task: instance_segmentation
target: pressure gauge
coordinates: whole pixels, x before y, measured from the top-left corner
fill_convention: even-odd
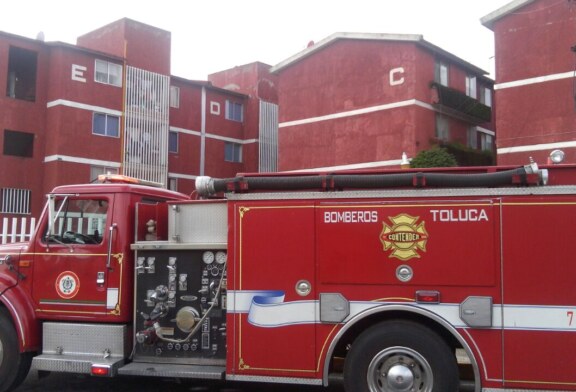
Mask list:
[[[209,264],[210,264],[214,261],[215,257],[214,253],[210,251],[207,251],[203,253],[202,258],[203,262],[208,265]]]
[[[215,256],[216,262],[218,264],[224,264],[227,260],[227,256],[226,252],[222,251],[218,251]]]

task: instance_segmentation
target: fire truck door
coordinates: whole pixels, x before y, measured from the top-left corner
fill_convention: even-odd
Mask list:
[[[63,195],[56,196],[50,204],[52,212],[43,229],[43,235],[37,237],[33,292],[34,298],[39,317],[54,318],[70,317],[92,319],[107,315],[116,307],[118,300],[118,289],[113,289],[109,284],[114,275],[118,273],[117,269],[107,268],[109,241],[109,228],[111,224],[113,197],[83,195],[79,196]]]
[[[311,378],[316,375],[317,364],[315,360],[315,323],[316,313],[315,300],[314,209],[312,203],[290,202],[283,205],[253,202],[234,205],[234,231],[236,235],[234,251],[234,267],[229,269],[229,302],[233,308],[228,311],[235,318],[232,322],[228,319],[228,324],[233,330],[235,352],[232,365],[237,375],[246,377],[273,376]]]
[[[573,240],[576,229],[576,201],[566,198],[534,202],[530,200],[512,200],[504,204],[503,215],[503,306],[502,313],[504,333],[504,386],[514,389],[537,389],[576,390],[576,373],[574,369],[576,362],[576,290],[574,290],[576,278],[576,259]]]

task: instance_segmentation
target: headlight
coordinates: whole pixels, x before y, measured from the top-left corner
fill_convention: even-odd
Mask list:
[[[561,150],[553,150],[550,154],[549,159],[550,157],[550,161],[554,164],[558,164],[562,163],[565,157],[565,153]]]

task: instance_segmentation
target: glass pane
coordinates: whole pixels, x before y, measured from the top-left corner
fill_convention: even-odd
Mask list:
[[[448,86],[448,69],[447,65],[443,64],[441,64],[440,69],[440,84],[444,86]]]
[[[102,243],[105,231],[108,207],[108,201],[99,199],[66,199],[57,200],[55,211],[59,211],[54,223],[56,235],[50,238],[51,242],[67,244],[98,244]],[[62,201],[67,204],[62,206]]]
[[[107,135],[109,136],[118,137],[119,135],[119,118],[114,116],[107,116]]]
[[[231,143],[225,143],[225,161],[232,162],[233,160],[234,153],[233,150],[233,144]]]
[[[93,133],[95,134],[104,135],[106,134],[105,129],[106,131],[106,115],[98,113],[94,113],[93,118]]]
[[[234,162],[241,162],[242,160],[242,147],[240,144],[236,144],[235,147]]]
[[[95,60],[95,79],[96,81],[104,83],[108,83],[108,63],[104,61],[99,60]]]
[[[122,66],[117,64],[114,64],[110,63],[109,66],[109,83],[116,86],[121,86],[122,84],[121,79],[122,81]]]
[[[169,132],[169,152],[176,153],[178,152],[178,133],[176,132],[171,132],[173,131]]]

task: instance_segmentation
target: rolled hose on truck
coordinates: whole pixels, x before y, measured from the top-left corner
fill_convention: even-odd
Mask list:
[[[546,183],[547,175],[546,170],[539,170],[535,163],[522,167],[498,172],[465,174],[422,172],[396,173],[386,174],[345,174],[323,175],[264,177],[238,177],[226,179],[215,179],[203,176],[196,178],[196,189],[200,196],[204,197],[213,195],[223,192],[253,190],[330,190],[353,189],[383,189],[397,187],[451,187],[455,188],[474,187],[494,187],[510,185],[526,185],[530,183],[527,178],[529,174],[538,174],[538,183]]]

